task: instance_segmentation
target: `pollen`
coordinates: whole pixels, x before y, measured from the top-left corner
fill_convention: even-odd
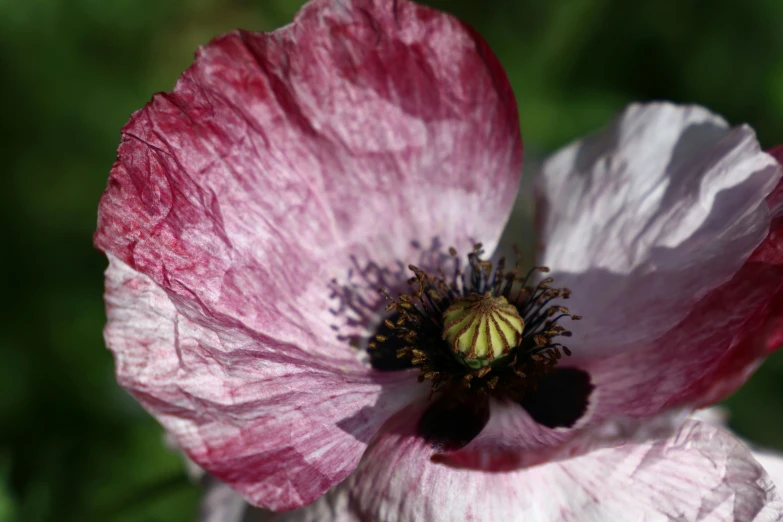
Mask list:
[[[511,350],[520,344],[524,327],[524,322],[515,306],[510,304],[504,296],[494,296],[488,292],[484,295],[472,294],[466,298],[460,299],[447,308],[443,314],[443,327],[442,339],[448,342],[454,353],[460,353],[469,361],[479,362],[482,366],[488,364],[495,359],[509,354]]]

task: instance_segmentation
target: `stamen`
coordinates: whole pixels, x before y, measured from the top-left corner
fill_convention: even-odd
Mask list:
[[[379,290],[389,301],[386,311],[394,315],[382,321],[382,329],[368,345],[373,353],[381,343],[393,343],[393,355],[419,369],[419,381],[431,381],[434,390],[448,389],[452,393],[478,396],[495,395],[521,400],[526,389],[536,386],[538,379],[551,372],[562,357],[572,355],[568,348],[554,341],[556,337],[569,337],[571,333],[557,323],[566,318],[581,319],[553,301],[570,297],[570,289],[549,287],[555,279],[547,277],[532,285],[534,274],[546,274],[551,270],[544,266],[533,267],[521,278],[518,262],[507,272],[505,258],[494,264],[483,259],[482,245],[477,243],[467,257],[467,265],[463,271],[456,249],[448,250],[454,270],[441,268],[431,273],[409,264],[411,292],[394,298],[383,290]]]

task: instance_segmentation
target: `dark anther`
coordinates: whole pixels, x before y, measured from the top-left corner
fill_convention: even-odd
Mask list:
[[[398,350],[403,348],[408,345],[398,336],[395,333],[394,323],[398,320],[398,313],[383,321],[378,329],[375,339],[371,341],[370,348],[368,351],[371,365],[374,369],[381,371],[396,371],[409,369],[415,367],[409,358],[404,358],[398,357]]]
[[[537,422],[550,428],[563,427],[571,427],[584,415],[587,410],[590,395],[594,388],[591,383],[589,374],[585,371],[573,368],[555,368],[552,372],[539,378],[536,387],[526,390],[524,397],[520,403]]]
[[[439,451],[454,451],[465,446],[479,434],[489,420],[489,408],[487,400],[466,402],[456,401],[449,397],[443,397],[430,405],[420,420],[418,426],[418,434],[433,445]]]
[[[367,346],[373,368],[383,371],[416,369],[419,382],[429,381],[431,387],[430,396],[434,402],[424,415],[419,426],[420,433],[434,444],[450,450],[466,444],[481,431],[488,418],[487,402],[490,398],[520,402],[538,422],[549,427],[572,426],[585,413],[592,388],[588,374],[574,369],[558,370],[557,365],[572,352],[559,341],[572,336],[566,321],[580,319],[559,302],[570,295],[569,289],[550,287],[554,278],[540,276],[549,272],[548,267],[535,267],[526,273],[520,272],[519,263],[508,266],[503,258],[494,264],[484,259],[481,244],[467,255],[467,266],[462,265],[453,248],[449,250],[453,271],[447,264],[431,272],[409,264],[413,276],[409,281],[410,291],[394,296],[380,289],[387,301],[386,312],[390,314],[381,324]]]

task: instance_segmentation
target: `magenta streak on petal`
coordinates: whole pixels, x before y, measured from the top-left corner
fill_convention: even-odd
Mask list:
[[[356,472],[331,494],[333,504],[347,507],[355,518],[391,522],[432,521],[540,521],[669,520],[762,521],[783,509],[783,504],[769,477],[744,446],[722,429],[690,420],[672,437],[645,443],[629,443],[621,447],[595,451],[583,456],[517,471],[488,473],[451,468],[431,461],[432,448],[414,434],[417,412],[410,411],[396,415],[387,423],[370,446]]]
[[[454,467],[478,470],[507,471],[536,465],[550,461],[573,436],[572,430],[553,430],[538,423],[518,403],[491,401],[489,421],[482,432],[465,447],[456,451],[439,453],[433,456],[433,460]]]
[[[563,149],[547,161],[538,180],[540,203],[539,216],[543,249],[538,263],[551,266],[556,283],[573,291],[568,307],[585,318],[571,327],[575,337],[568,343],[577,361],[642,349],[663,336],[684,319],[698,301],[736,274],[768,233],[770,218],[765,198],[780,180],[780,169],[772,157],[762,152],[751,128],[744,126],[730,128],[721,118],[700,107],[655,103],[630,106],[604,130]]]
[[[503,72],[484,44],[455,19],[403,2],[349,3],[316,2],[305,8],[295,24],[272,34],[234,33],[220,38],[200,51],[196,64],[183,75],[173,94],[159,95],[126,126],[117,162],[101,205],[96,244],[152,278],[159,284],[212,312],[228,315],[283,342],[300,345],[320,355],[335,356],[330,327],[336,320],[329,311],[328,280],[345,277],[353,258],[361,268],[372,262],[384,270],[398,270],[423,255],[413,244],[428,248],[436,239],[441,248],[452,246],[466,252],[473,241],[484,241],[487,252],[493,249],[512,204],[522,161],[515,102]],[[364,300],[377,301],[375,287],[365,290]],[[368,25],[367,16],[379,18]]]
[[[745,264],[730,280],[706,295],[676,327],[648,347],[587,365],[603,391],[601,409],[607,414],[649,416],[662,409],[679,406],[701,407],[716,403],[740,387],[768,354],[780,347],[783,315],[783,207],[780,203],[781,184],[765,199],[771,218],[769,234],[754,251]]]
[[[338,375],[332,368],[314,365],[305,358],[288,357],[254,338],[254,333],[239,325],[228,324],[217,319],[207,326],[197,324],[178,311],[165,292],[147,277],[139,274],[120,261],[113,258],[107,274],[107,343],[115,350],[118,380],[175,435],[181,448],[196,462],[254,502],[262,500],[275,509],[292,508],[309,502],[351,472],[378,426],[400,408],[426,393],[426,388],[415,386],[415,380],[405,373],[385,374],[347,371]]]
[[[179,443],[196,462],[233,486],[254,503],[282,510],[308,503],[349,474],[378,425],[424,387],[403,385],[408,376],[372,373],[347,340],[367,336],[382,304],[376,290],[381,283],[393,289],[404,281],[406,263],[419,263],[449,245],[466,252],[476,240],[492,252],[513,203],[521,168],[522,151],[515,100],[503,70],[482,39],[454,18],[403,0],[317,0],[305,6],[293,24],[270,34],[233,32],[200,49],[195,64],[183,74],[172,93],[158,95],[127,124],[100,208],[95,245],[114,258],[106,277],[109,320],[105,337],[117,360],[118,379],[177,437]]]

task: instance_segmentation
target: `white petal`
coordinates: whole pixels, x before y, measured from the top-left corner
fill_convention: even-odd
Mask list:
[[[753,457],[762,465],[773,481],[778,487],[783,487],[783,455],[782,455],[768,451],[753,451]]]
[[[226,484],[211,477],[207,480],[204,496],[201,503],[197,520],[199,522],[240,522],[243,518],[247,505],[243,498]]]
[[[683,319],[693,304],[706,293],[731,278],[767,234],[770,220],[765,198],[781,178],[776,160],[761,151],[753,130],[746,126],[729,128],[724,120],[700,107],[656,103],[631,106],[603,131],[574,143],[554,155],[544,165],[538,183],[542,250],[539,263],[552,267],[556,286],[568,286],[573,292],[568,308],[585,319],[568,327],[575,333],[568,345],[579,357],[615,353],[658,337]]]
[[[595,451],[581,457],[507,473],[485,473],[467,470],[457,470],[431,462],[432,448],[405,428],[405,420],[388,426],[366,453],[358,470],[339,490],[350,499],[347,503],[363,519],[393,522],[470,520],[475,521],[672,521],[757,521],[776,520],[783,512],[783,503],[763,468],[754,460],[747,448],[725,431],[704,423],[689,420],[678,433],[668,439],[644,443],[630,443],[617,448]]]
[[[106,295],[108,323],[105,332],[106,342],[115,353],[117,380],[156,416],[186,455],[214,476],[228,483],[252,501],[279,509],[306,504],[349,475],[355,469],[370,438],[385,420],[405,404],[409,393],[426,394],[426,387],[413,385],[405,372],[355,372],[348,366],[310,359],[291,345],[277,354],[270,350],[253,330],[240,323],[214,315],[212,323],[198,323],[185,316],[160,286],[110,255]]]

